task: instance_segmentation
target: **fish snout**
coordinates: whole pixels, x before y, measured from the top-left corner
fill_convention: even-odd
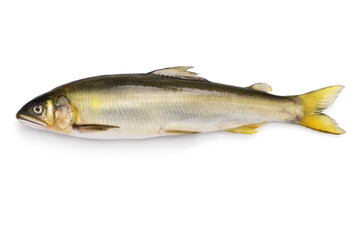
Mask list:
[[[16,118],[19,119],[20,117],[20,112],[19,110],[16,114]]]

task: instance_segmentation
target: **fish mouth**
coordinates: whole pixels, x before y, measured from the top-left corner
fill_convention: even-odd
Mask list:
[[[45,123],[38,120],[34,118],[21,114],[17,114],[16,116],[19,121],[25,125],[27,125],[34,128],[39,128],[43,129],[47,127],[47,125]]]

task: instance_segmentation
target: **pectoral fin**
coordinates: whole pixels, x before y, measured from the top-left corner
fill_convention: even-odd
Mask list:
[[[253,134],[259,132],[253,129],[255,129],[264,125],[266,122],[263,123],[261,123],[246,125],[237,127],[225,130],[225,131],[234,133],[249,134]]]
[[[112,128],[120,128],[117,126],[106,125],[92,124],[85,124],[81,125],[75,124],[74,126],[73,124],[73,129],[74,129],[82,133],[94,132],[99,131],[105,131]]]

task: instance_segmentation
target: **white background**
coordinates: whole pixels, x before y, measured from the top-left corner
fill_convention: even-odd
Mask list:
[[[2,1],[0,5],[1,42],[0,47],[1,87],[0,239],[88,239],[327,239],[360,239],[360,163],[359,150],[360,12],[359,1],[158,1],[32,1]],[[335,84],[341,84],[346,86],[335,103],[326,113],[335,118],[347,132],[342,137],[321,133],[299,126],[276,123],[270,123],[260,128],[257,134],[245,135],[222,132],[185,136],[138,140],[103,141],[78,139],[31,129],[21,125],[14,117],[20,107],[34,97],[59,85],[74,80],[101,74],[148,72],[155,69],[179,65],[190,65],[211,81],[246,87],[256,82],[265,82],[273,86],[273,94],[286,95],[298,94]]]

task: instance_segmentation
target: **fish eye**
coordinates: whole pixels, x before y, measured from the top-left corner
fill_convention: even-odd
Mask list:
[[[42,113],[43,109],[42,105],[36,105],[33,109],[34,112],[39,115],[40,114]]]

